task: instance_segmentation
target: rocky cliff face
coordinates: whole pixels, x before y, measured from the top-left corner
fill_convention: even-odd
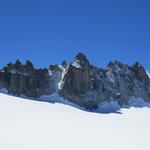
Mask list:
[[[25,96],[33,98],[37,98],[43,95],[46,95],[54,93],[56,91],[55,82],[52,76],[50,76],[49,71],[49,70],[45,68],[43,69],[35,69],[33,65],[30,61],[27,61],[25,65],[23,65],[17,60],[15,64],[9,63],[11,64],[9,64],[1,70],[0,75],[0,84],[1,88],[4,88],[8,90],[8,93],[18,96],[25,95]]]
[[[108,101],[108,102],[112,101],[116,101],[121,105],[127,105],[130,98],[133,97],[140,97],[144,99],[146,101],[150,101],[150,80],[144,68],[137,62],[132,66],[129,66],[125,64],[123,64],[117,61],[109,63],[106,69],[98,68],[91,65],[87,59],[83,54],[79,53],[74,60],[69,66],[65,75],[63,79],[63,83],[61,91],[62,96],[67,99],[81,106],[85,107],[89,109],[97,108],[101,103]]]
[[[0,88],[6,89],[9,93],[18,96],[24,95],[35,99],[41,96],[46,95],[50,95],[54,93],[58,93],[62,97],[80,106],[84,107],[88,109],[95,109],[104,102],[117,101],[121,105],[127,105],[131,97],[139,97],[144,99],[145,101],[150,102],[150,79],[147,74],[143,66],[137,62],[131,66],[126,65],[121,63],[117,61],[109,63],[105,69],[94,67],[96,66],[91,65],[85,55],[80,52],[68,66],[65,60],[61,65],[50,65],[50,68],[38,69],[34,68],[33,64],[28,60],[24,66],[18,59],[14,64],[10,63],[6,66],[0,71]]]

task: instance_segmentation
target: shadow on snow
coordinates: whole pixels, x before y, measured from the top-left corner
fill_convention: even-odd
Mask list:
[[[81,107],[73,103],[68,101],[69,100],[65,100],[57,94],[56,93],[48,96],[41,96],[41,97],[36,99],[24,96],[25,95],[20,96],[20,98],[22,98],[26,100],[31,100],[41,102],[45,102],[53,104],[59,103],[65,105],[66,105],[79,109],[83,111],[94,113],[108,114],[113,113],[118,114],[122,114],[121,109],[123,108],[130,109],[132,107],[139,108],[143,108],[145,107],[150,108],[150,104],[149,102],[145,102],[143,99],[139,98],[133,98],[130,100],[128,105],[122,106],[121,107],[115,102],[114,101],[110,102],[106,102],[100,105],[99,108],[91,110],[88,110],[83,107]],[[1,93],[9,95],[10,96],[17,97],[19,96],[17,96],[3,92],[1,92]]]

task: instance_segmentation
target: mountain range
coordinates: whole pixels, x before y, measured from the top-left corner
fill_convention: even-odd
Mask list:
[[[118,61],[110,62],[109,63],[106,68],[100,68],[95,66],[90,63],[86,56],[82,53],[78,53],[72,62],[69,64],[64,60],[61,65],[53,64],[48,67],[50,68],[35,68],[31,61],[27,60],[26,64],[22,64],[18,59],[15,63],[9,63],[4,67],[0,71],[0,90],[1,92],[20,97],[25,96],[31,99],[39,100],[43,96],[47,96],[55,94],[67,101],[89,110],[94,110],[101,106],[103,103],[110,102],[116,102],[120,106],[125,106],[129,105],[129,101],[133,98],[141,99],[146,102],[150,102],[150,79],[148,74],[143,66],[138,62],[136,62],[131,66],[122,63]]]

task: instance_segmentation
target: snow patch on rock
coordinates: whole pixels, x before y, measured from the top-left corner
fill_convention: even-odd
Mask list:
[[[61,90],[64,83],[64,80],[63,80],[67,72],[69,66],[65,67],[67,68],[62,67],[62,73],[60,82],[58,84],[58,89]]]
[[[146,71],[146,72],[150,79],[150,72],[148,71]]]
[[[79,60],[75,60],[74,62],[73,60],[72,66],[73,66],[80,69],[83,67],[80,65],[80,61]]]

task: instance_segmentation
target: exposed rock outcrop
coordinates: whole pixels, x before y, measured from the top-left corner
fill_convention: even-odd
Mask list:
[[[65,69],[67,67],[67,63],[65,59],[62,63],[62,65]]]
[[[83,54],[80,53],[76,56],[75,60],[71,63],[63,80],[63,85],[61,91],[62,96],[67,99],[81,106],[85,107],[89,109],[93,109],[97,107],[102,103],[108,101],[116,101],[121,105],[127,105],[130,98],[133,97],[140,97],[142,98],[146,101],[150,101],[150,80],[144,68],[140,64],[136,62],[133,66],[130,67],[117,61],[109,63],[106,69],[98,68],[91,65],[90,64],[87,59]]]
[[[43,69],[35,69],[32,63],[28,60],[25,65],[22,65],[18,59],[15,64],[10,63],[5,67],[3,69],[0,73],[0,83],[1,87],[6,88],[8,91],[8,93],[13,94],[19,96],[24,95],[28,97],[35,98],[37,98],[41,96],[42,95],[51,94],[56,91],[54,84],[54,79],[53,81],[49,74],[49,70],[45,68]]]
[[[91,110],[96,108],[105,102],[116,101],[120,105],[128,105],[130,98],[135,97],[144,99],[146,102],[150,102],[150,79],[145,70],[143,66],[138,62],[137,62],[131,66],[129,66],[118,61],[110,62],[106,68],[104,69],[96,67],[90,64],[88,60],[84,54],[79,53],[72,62],[68,65],[64,60],[61,66],[56,64],[50,66],[49,68],[39,69],[34,68],[33,64],[29,60],[23,65],[18,59],[14,64],[12,63],[7,64],[0,72],[0,87],[5,89],[11,94],[18,96],[24,95],[35,99],[41,96],[46,95],[50,95],[54,93],[60,94],[61,97],[78,105],[86,108]]]

